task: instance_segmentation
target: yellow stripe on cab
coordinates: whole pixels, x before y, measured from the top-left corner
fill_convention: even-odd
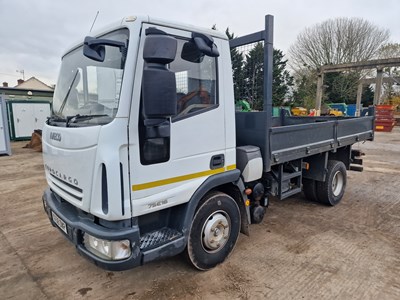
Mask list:
[[[151,182],[133,185],[132,186],[132,191],[138,191],[157,187],[165,185],[171,184],[188,180],[217,174],[236,169],[236,165],[234,164],[235,165],[230,165],[226,167],[210,170],[195,173],[164,179]]]

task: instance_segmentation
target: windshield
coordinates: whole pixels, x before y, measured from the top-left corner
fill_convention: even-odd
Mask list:
[[[105,46],[105,58],[103,62],[98,62],[84,56],[83,53],[83,45],[63,57],[61,68],[53,99],[53,116],[58,120],[66,120],[75,117],[74,122],[104,124],[113,120],[117,112],[119,101],[124,68],[126,51],[122,51],[117,47]],[[128,36],[128,29],[122,29],[105,35],[101,37],[107,39],[124,42],[127,46]]]

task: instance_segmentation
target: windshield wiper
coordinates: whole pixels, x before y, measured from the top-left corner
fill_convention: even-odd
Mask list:
[[[62,114],[61,113],[63,110],[65,106],[69,95],[72,89],[74,83],[76,79],[79,72],[79,69],[77,69],[74,75],[73,80],[72,80],[67,92],[64,98],[60,108],[58,112],[58,114]]]
[[[50,124],[52,122],[66,122],[66,119],[56,115],[51,115],[53,116],[47,117],[47,124]]]
[[[67,128],[70,123],[76,123],[80,121],[84,121],[89,120],[95,118],[97,118],[109,116],[110,115],[105,114],[89,115],[82,115],[78,114],[74,116],[68,116],[66,119],[66,126]]]
[[[58,122],[65,122],[66,120],[65,118],[55,115],[50,116],[52,117],[47,117],[48,120]]]

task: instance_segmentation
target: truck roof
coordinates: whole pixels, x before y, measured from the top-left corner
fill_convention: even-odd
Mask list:
[[[131,16],[125,17],[118,21],[109,24],[99,29],[92,32],[88,32],[87,35],[94,36],[100,36],[120,28],[127,28],[129,29],[139,22],[142,23],[150,23],[156,25],[195,32],[207,34],[217,38],[223,39],[227,40],[228,39],[225,33],[220,32],[216,30],[191,25],[152,17],[143,15],[136,16]],[[63,56],[75,49],[83,44],[83,37],[79,40],[78,40],[67,48],[68,50],[63,53]]]
[[[177,22],[173,22],[166,20],[157,18],[153,18],[149,17],[149,22],[153,24],[179,29],[181,29],[189,31],[202,33],[210,35],[214,37],[227,40],[228,39],[225,33],[223,33],[219,31],[207,28],[195,26],[188,24]]]

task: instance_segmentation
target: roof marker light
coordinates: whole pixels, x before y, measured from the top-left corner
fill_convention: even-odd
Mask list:
[[[130,16],[125,18],[125,22],[133,22],[138,18],[135,16]]]

